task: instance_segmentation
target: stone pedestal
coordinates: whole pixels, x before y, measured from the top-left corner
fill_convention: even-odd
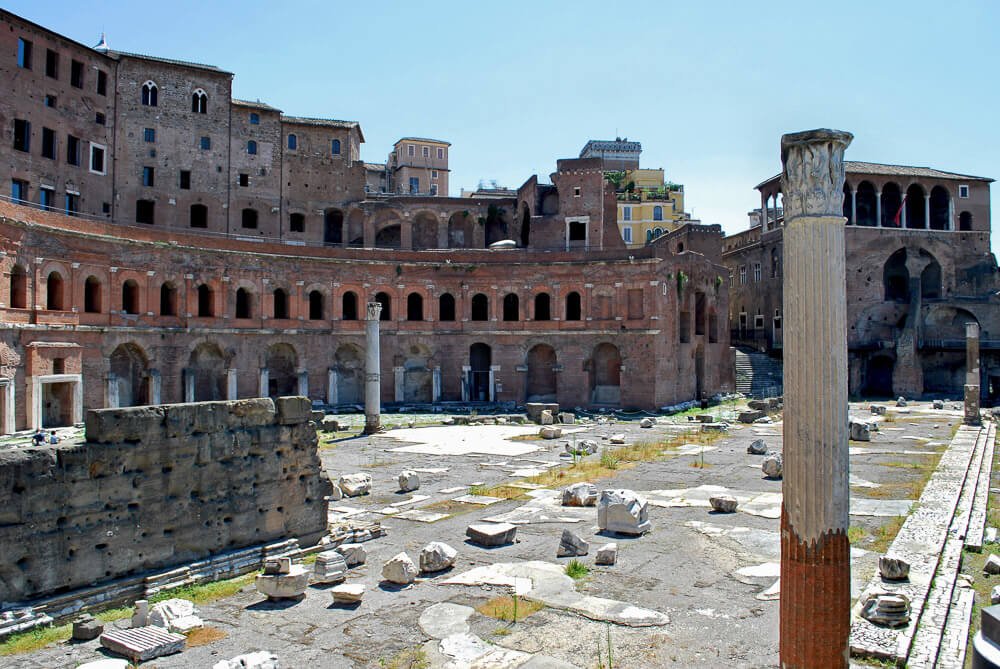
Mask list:
[[[405,367],[398,366],[393,368],[394,376],[394,401],[400,403],[404,401],[405,375]]]
[[[964,389],[964,424],[972,426],[977,426],[981,424],[980,411],[980,385],[965,384]]]
[[[369,302],[367,306],[365,331],[366,335],[365,380],[365,421],[364,434],[376,434],[380,429],[380,358],[379,325],[382,306],[379,302]]]
[[[849,482],[845,248],[842,208],[844,176],[843,153],[853,136],[839,131],[818,130],[782,136],[785,266],[783,290],[785,378],[784,444],[781,531],[780,661],[783,668],[847,667],[850,620],[850,577],[848,529]]]

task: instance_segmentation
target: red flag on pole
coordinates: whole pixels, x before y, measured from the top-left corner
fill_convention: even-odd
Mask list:
[[[900,206],[895,215],[893,221],[894,227],[900,227],[901,223],[901,215],[905,206],[906,202],[907,195],[903,196]]]

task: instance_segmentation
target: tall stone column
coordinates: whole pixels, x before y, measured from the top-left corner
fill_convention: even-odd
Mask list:
[[[441,398],[441,369],[439,366],[435,366],[432,371],[432,402],[435,403],[440,402]]]
[[[238,399],[238,372],[236,368],[228,368],[226,371],[227,399],[231,401]]]
[[[377,302],[367,302],[366,325],[365,393],[365,434],[374,434],[380,430],[380,351],[379,328],[382,305]]]
[[[400,403],[404,402],[405,376],[405,367],[397,366],[393,367],[394,377],[394,401]]]
[[[339,403],[338,392],[338,371],[334,368],[328,368],[327,389],[327,394],[326,396],[328,405],[336,405]]]
[[[150,404],[155,405],[161,404],[161,397],[162,379],[159,370],[151,369],[149,372],[148,383],[149,381],[149,392]]]
[[[185,369],[183,373],[184,397],[184,402],[189,403],[194,402],[195,394],[195,372],[191,369]]]
[[[850,133],[823,129],[783,135],[781,145],[783,170],[785,269],[783,285],[785,380],[783,503],[781,521],[780,663],[782,668],[848,667],[850,616],[850,574],[848,530],[849,479],[848,446],[848,384],[844,220],[842,207],[845,172],[842,154],[853,138]]]
[[[105,403],[107,408],[119,408],[120,404],[118,378],[115,373],[109,373],[106,378],[106,401]]]
[[[964,389],[964,422],[968,425],[979,425],[981,421],[980,416],[980,359],[979,324],[974,322],[967,322],[966,327],[966,351],[967,355],[966,366],[966,379]]]
[[[309,376],[307,370],[301,370],[297,372],[297,391],[300,396],[309,397]]]

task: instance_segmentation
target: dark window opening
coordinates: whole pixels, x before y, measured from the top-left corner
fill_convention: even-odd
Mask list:
[[[200,146],[201,150],[211,150],[211,141],[210,137],[206,136],[202,136],[200,139]]]
[[[144,166],[142,173],[142,185],[145,187],[152,187],[155,185],[154,172],[154,167]]]
[[[247,153],[250,155],[257,155],[257,144],[255,140],[251,140],[247,142]]]
[[[32,61],[33,43],[20,37],[18,41],[17,62],[17,66],[21,68],[28,69],[32,69]]]
[[[455,299],[450,293],[445,293],[440,296],[439,301],[439,321],[455,321],[456,313],[456,304]]]
[[[287,146],[289,150],[297,150],[297,136],[294,134],[289,134],[287,138]]]
[[[357,297],[355,293],[351,292],[347,292],[342,297],[342,320],[358,320],[358,312]]]
[[[72,216],[79,212],[79,195],[72,193],[67,193],[65,197],[65,214]]]
[[[64,306],[63,301],[63,281],[61,275],[57,272],[52,272],[47,276],[46,287],[46,310],[63,310]]]
[[[91,144],[91,160],[90,171],[103,174],[105,172],[104,161],[104,149]]]
[[[55,131],[49,128],[42,128],[42,149],[41,153],[42,157],[55,160],[56,155],[56,148]]]
[[[240,319],[247,319],[252,318],[252,295],[247,289],[240,287],[236,293],[235,318]]]
[[[550,308],[551,304],[550,296],[546,293],[541,293],[535,296],[534,307],[534,320],[539,321],[547,321],[551,319],[551,313]]]
[[[566,314],[565,319],[568,321],[577,321],[581,320],[581,297],[579,293],[574,291],[568,294],[566,300]]]
[[[304,215],[300,213],[292,213],[290,216],[289,228],[291,232],[304,232]]]
[[[160,316],[177,316],[177,288],[171,283],[165,283],[161,285],[160,294]]]
[[[97,81],[96,90],[97,94],[102,95],[102,96],[107,94],[107,76],[106,72],[98,70],[97,75]]]
[[[54,95],[45,95],[43,101],[43,106],[51,108],[57,108],[57,97]]]
[[[71,60],[71,73],[70,82],[72,87],[79,88],[84,88],[84,67],[83,63],[75,60]]]
[[[141,104],[145,106],[158,106],[158,90],[156,85],[151,82],[147,82],[142,86],[141,93]]]
[[[144,136],[144,141],[148,143],[155,143],[155,128],[144,128],[143,134]]]
[[[410,293],[407,298],[407,320],[412,321],[423,321],[423,297],[418,293]]]
[[[392,320],[391,315],[391,298],[386,292],[379,292],[375,297],[375,301],[381,304],[382,308],[379,321],[388,321]]]
[[[13,179],[12,182],[11,196],[14,201],[28,201],[29,186],[28,182],[17,179]]]
[[[139,290],[136,282],[132,279],[125,281],[122,287],[122,312],[134,315],[139,313]]]
[[[569,241],[586,241],[587,237],[587,227],[586,223],[580,222],[569,222]]]
[[[240,173],[238,177],[238,182],[240,187],[249,187],[249,175],[245,173]]]
[[[520,316],[519,311],[519,299],[517,294],[509,293],[503,298],[503,312],[502,317],[503,321],[518,321]]]
[[[247,208],[242,210],[241,219],[241,224],[243,228],[252,229],[256,229],[258,226],[258,212],[253,209]]]
[[[249,123],[252,125],[259,125],[260,121],[259,114],[255,113],[249,113]]]
[[[181,170],[179,174],[179,189],[189,190],[191,187],[191,172],[187,170]]]
[[[27,275],[25,270],[16,264],[11,271],[10,278],[10,307],[15,308],[22,309],[26,308],[27,302]]]
[[[90,276],[85,281],[84,304],[84,313],[100,313],[101,309],[101,283],[96,277]]]
[[[194,92],[192,96],[192,112],[194,113],[207,114],[207,94],[204,92],[199,90]]]
[[[472,297],[471,304],[471,320],[476,321],[485,321],[489,320],[489,305],[487,296],[481,293],[477,293]]]
[[[209,286],[205,284],[201,284],[198,288],[198,317],[211,317],[214,315],[213,292]]]
[[[207,206],[203,204],[194,204],[190,206],[190,227],[195,228],[207,228],[208,219],[207,214],[208,213]]]
[[[155,203],[151,200],[138,200],[136,204],[136,223],[150,224],[150,225],[154,224]]]
[[[273,292],[273,319],[288,319],[289,317],[288,293],[283,289],[279,288]]]
[[[343,226],[344,216],[342,211],[338,210],[327,210],[324,215],[324,244],[341,244],[343,239]]]
[[[331,143],[331,155],[340,155],[341,151],[341,143],[339,139],[333,139]]]
[[[15,119],[14,123],[13,149],[20,151],[25,152],[30,152],[30,137],[31,125],[28,121],[21,119]]]
[[[79,166],[80,162],[80,148],[81,144],[79,138],[68,134],[67,139],[66,161],[68,165]]]
[[[57,357],[52,359],[52,374],[65,374],[65,357]]]
[[[54,190],[50,188],[42,187],[39,190],[39,203],[43,210],[53,210],[55,201],[54,196]]]
[[[46,63],[45,72],[47,77],[58,79],[59,61],[59,54],[51,49],[46,49]]]
[[[323,320],[325,316],[325,299],[323,293],[318,290],[314,290],[309,293],[309,320]]]
[[[972,231],[972,217],[971,213],[967,211],[962,211],[959,216],[959,231]]]
[[[106,122],[106,118],[105,114],[100,112],[95,112],[95,123],[103,126]]]

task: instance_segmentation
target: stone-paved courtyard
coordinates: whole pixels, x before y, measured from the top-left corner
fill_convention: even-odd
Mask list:
[[[284,667],[408,667],[461,666],[586,667],[770,667],[778,664],[778,517],[781,483],[761,474],[763,456],[747,454],[747,446],[761,438],[771,450],[781,451],[780,412],[771,424],[731,424],[726,432],[701,432],[686,416],[660,417],[652,428],[642,429],[638,421],[564,426],[562,439],[541,440],[535,425],[434,426],[394,429],[371,438],[342,433],[321,435],[322,460],[331,477],[362,471],[374,477],[372,494],[330,502],[330,523],[381,520],[388,534],[365,544],[368,563],[350,569],[347,582],[366,585],[364,600],[355,609],[333,605],[328,586],[311,586],[303,600],[269,604],[250,584],[234,595],[199,606],[200,614],[220,638],[142,666],[200,668],[251,650],[272,650]],[[851,442],[852,576],[856,596],[875,571],[878,554],[884,551],[962,419],[959,404],[947,402],[943,411],[918,402],[899,410],[892,403],[869,442]],[[602,488],[629,488],[647,498],[653,531],[639,538],[598,535],[596,509],[560,507],[557,492],[583,468],[597,468],[614,434],[624,434],[628,445],[663,442],[671,447],[642,449],[648,461],[615,463],[605,454],[611,478],[587,479]],[[473,569],[532,561],[558,566],[534,565],[535,573],[546,575],[553,592],[542,608],[515,625],[482,615],[473,609],[511,591],[506,585],[448,585]],[[423,545],[442,540],[458,550],[458,560],[450,571],[420,577],[411,587],[392,586],[382,581],[381,565],[402,550],[416,561]],[[96,641],[53,644],[29,654],[0,657],[0,667],[37,668],[71,667],[104,657]],[[487,550],[465,541],[466,526],[486,518],[518,524],[517,543]],[[568,527],[590,542],[590,554],[579,559],[590,571],[573,585],[560,574],[571,558],[555,558],[561,532]],[[576,464],[561,455],[567,442],[597,439],[602,451]],[[725,491],[740,501],[736,514],[712,513],[707,497]],[[600,545],[617,541],[619,554],[615,566],[595,566],[594,554]],[[422,486],[413,493],[398,493],[397,475],[407,469],[418,471]],[[652,618],[638,610],[595,604],[595,597],[666,615]],[[873,419],[867,404],[851,404],[852,415]],[[410,417],[417,425],[441,420],[441,416]],[[711,409],[732,417],[732,406]],[[110,624],[126,628],[127,618]]]

